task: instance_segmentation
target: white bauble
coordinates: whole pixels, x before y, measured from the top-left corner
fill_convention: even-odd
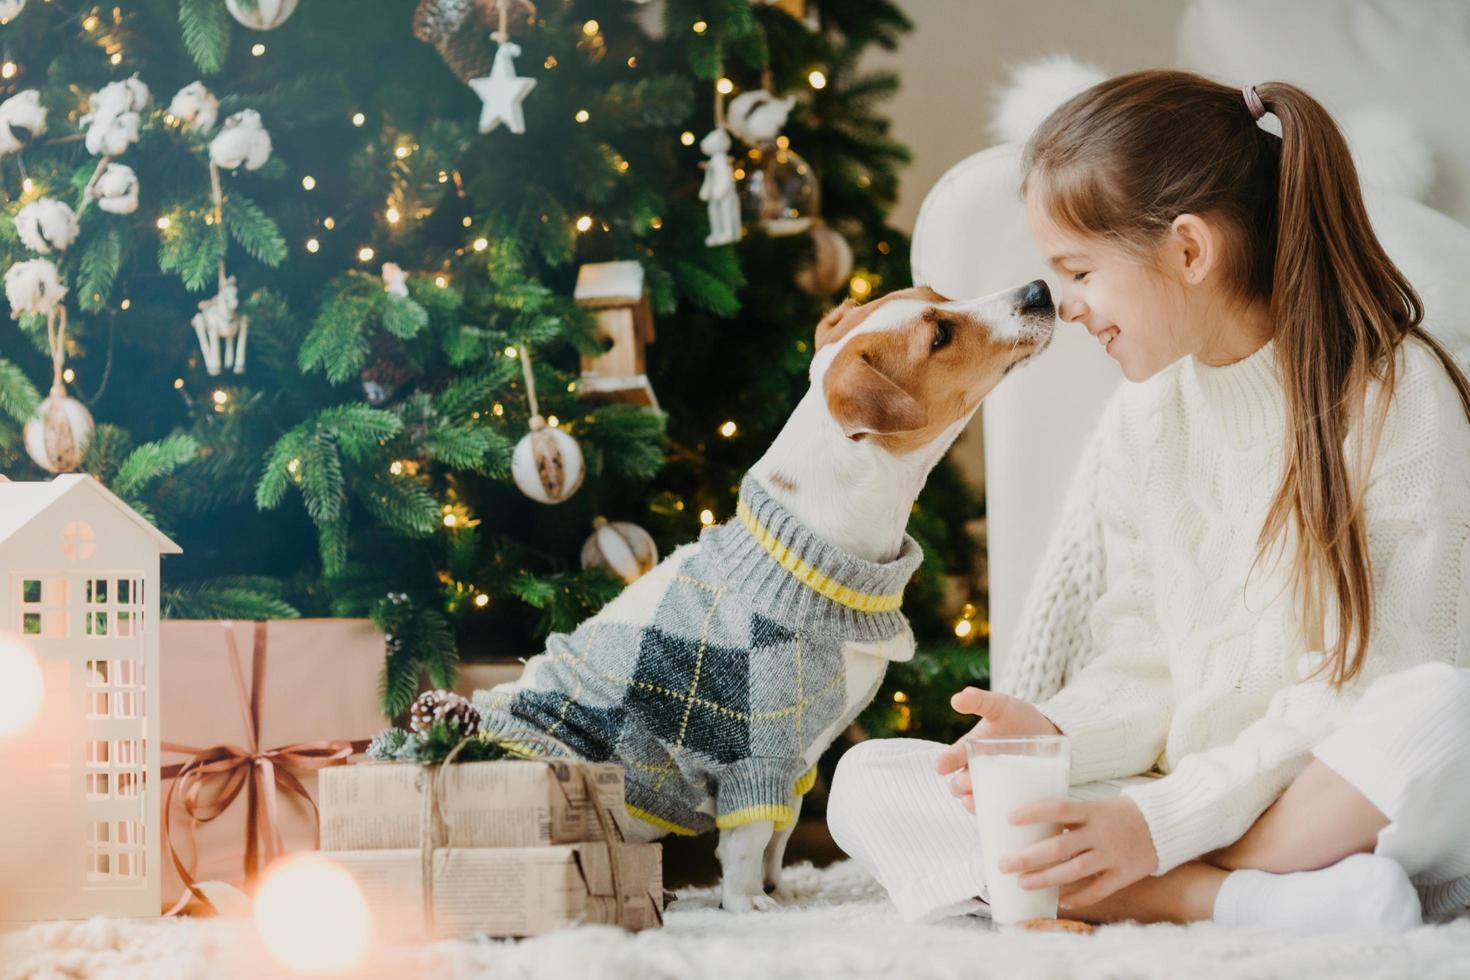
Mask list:
[[[578,443],[571,435],[559,429],[547,427],[539,415],[531,419],[531,430],[515,447],[512,460],[512,474],[517,487],[530,498],[546,504],[560,503],[570,498],[579,487],[585,475],[585,463]]]
[[[606,568],[630,584],[657,565],[659,560],[656,544],[646,530],[635,524],[621,521],[609,522],[603,517],[594,519],[594,533],[586,540],[581,553],[582,568],[600,567]]]
[[[298,0],[226,0],[226,6],[230,13],[239,23],[248,28],[261,31],[273,30],[286,21],[296,9]]]
[[[44,254],[67,249],[79,234],[79,222],[77,216],[66,203],[50,198],[40,198],[22,207],[17,213],[14,220],[15,229],[23,244],[32,250]]]
[[[94,428],[92,416],[85,405],[67,395],[61,385],[56,385],[51,391],[50,396],[41,402],[35,413],[24,425],[24,443],[29,456],[39,466],[53,473],[71,472],[81,465]]]
[[[0,25],[7,24],[22,12],[26,5],[27,0],[0,0]]]
[[[16,263],[7,270],[4,278],[6,295],[14,318],[25,312],[45,315],[62,302],[68,289],[61,283],[57,267],[48,259],[34,259]]]
[[[263,126],[259,114],[255,110],[247,109],[233,114],[227,118],[209,146],[210,160],[221,169],[234,170],[243,164],[247,170],[257,170],[266,163],[272,151],[272,143],[269,133]]]
[[[93,186],[93,196],[102,210],[109,213],[122,215],[134,213],[137,209],[139,201],[139,183],[136,175],[130,166],[111,161]]]

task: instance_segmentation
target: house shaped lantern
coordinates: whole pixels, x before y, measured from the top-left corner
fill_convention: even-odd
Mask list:
[[[84,918],[95,915],[156,916],[160,911],[160,823],[158,679],[160,555],[180,553],[180,548],[92,476],[70,473],[46,482],[9,482],[0,477],[0,630],[18,635],[40,665],[43,695],[38,717],[26,727],[0,738],[0,820],[7,831],[0,839],[0,870],[6,875],[0,920],[19,921]]]
[[[600,335],[612,345],[599,357],[582,356],[580,390],[584,396],[596,399],[625,401],[658,409],[658,402],[646,373],[646,345],[654,341],[655,335],[651,305],[645,288],[644,271],[638,261],[614,261],[580,266],[574,297],[578,304],[593,311],[597,319]]]

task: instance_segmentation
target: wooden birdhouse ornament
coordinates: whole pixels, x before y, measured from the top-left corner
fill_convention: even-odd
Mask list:
[[[160,837],[158,672],[160,555],[181,553],[179,547],[90,475],[68,473],[47,482],[0,482],[0,631],[11,646],[21,648],[41,676],[26,724],[0,728],[0,769],[6,786],[0,793],[0,871],[6,880],[0,896],[0,922],[75,919],[97,915],[156,916],[160,911]]]
[[[573,297],[579,304],[593,311],[598,321],[600,334],[610,346],[600,357],[582,356],[580,390],[585,397],[624,401],[657,409],[659,404],[646,374],[646,345],[654,341],[655,335],[651,305],[645,287],[644,269],[637,261],[617,261],[582,265]]]

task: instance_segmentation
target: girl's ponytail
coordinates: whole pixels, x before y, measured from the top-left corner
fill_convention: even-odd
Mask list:
[[[1362,510],[1362,498],[1390,400],[1378,397],[1372,419],[1365,418],[1370,379],[1379,382],[1386,397],[1395,389],[1397,348],[1410,335],[1432,348],[1456,382],[1468,418],[1470,414],[1470,385],[1450,354],[1421,327],[1424,310],[1418,295],[1381,246],[1368,218],[1350,151],[1332,118],[1318,102],[1290,83],[1256,85],[1265,110],[1278,118],[1281,129],[1276,230],[1269,302],[1286,401],[1285,462],[1282,482],[1260,536],[1261,552],[1292,523],[1297,533],[1293,578],[1313,629],[1331,594],[1336,597],[1336,644],[1323,658],[1339,686],[1361,671],[1373,619],[1371,569]],[[1351,468],[1344,452],[1349,434],[1353,434]]]

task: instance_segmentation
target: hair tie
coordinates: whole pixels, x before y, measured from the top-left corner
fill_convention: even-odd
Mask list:
[[[1259,121],[1266,113],[1266,109],[1262,100],[1253,85],[1248,85],[1241,90],[1248,108],[1255,120]]]

